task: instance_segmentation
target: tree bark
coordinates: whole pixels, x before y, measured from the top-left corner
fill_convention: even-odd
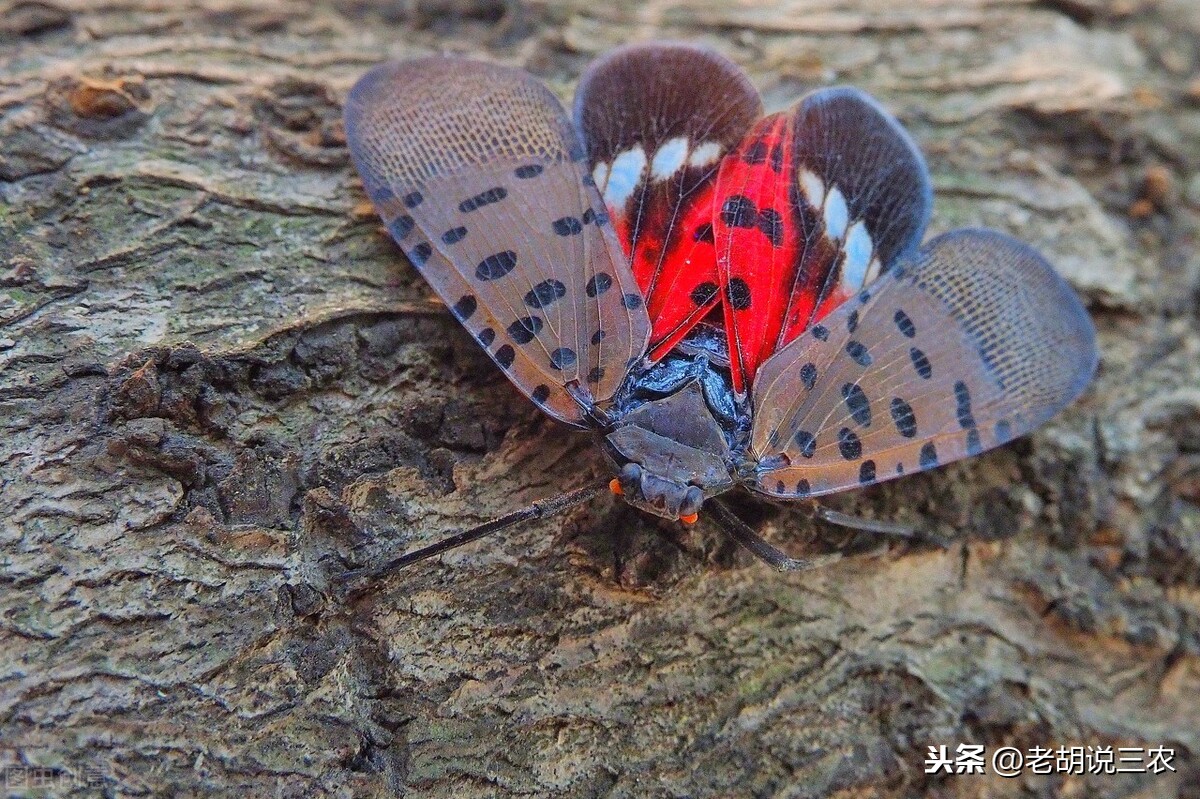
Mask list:
[[[395,796],[1197,796],[1200,777],[1200,278],[1200,14],[1190,0],[810,0],[566,3],[469,0],[358,2],[17,0],[0,12],[0,756],[8,796]],[[1086,398],[1034,435],[957,465],[831,499],[837,510],[908,522],[950,544],[891,545],[814,526],[802,512],[747,499],[738,508],[776,544],[800,555],[845,554],[834,566],[786,577],[769,572],[704,525],[685,531],[605,499],[346,592],[332,578],[544,497],[606,478],[593,442],[538,416],[438,303],[371,214],[345,152],[340,105],[353,80],[378,61],[448,49],[526,67],[567,98],[584,64],[611,45],[642,38],[680,38],[712,45],[745,67],[774,111],[817,84],[854,83],[873,93],[906,124],[929,158],[937,195],[932,234],[963,225],[997,226],[1039,246],[1084,296],[1099,329],[1103,365]],[[1115,775],[925,775],[929,746],[933,745],[1171,747],[1175,772]]]

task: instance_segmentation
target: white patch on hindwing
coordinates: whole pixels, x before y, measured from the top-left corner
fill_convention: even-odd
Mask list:
[[[845,198],[839,189],[833,185],[826,194],[823,212],[826,234],[830,239],[841,240],[845,235],[849,221],[849,210]]]
[[[621,208],[642,181],[647,164],[646,152],[640,144],[636,146],[617,155],[613,160],[609,170],[607,183],[604,190],[604,199],[610,208]]]
[[[815,208],[820,208],[824,205],[825,195],[825,187],[823,181],[810,170],[804,169],[799,172],[799,180],[801,188],[811,205]]]
[[[719,142],[714,141],[710,141],[697,146],[691,153],[687,160],[688,166],[695,168],[707,166],[715,162],[721,157],[723,148]]]
[[[685,137],[681,136],[670,139],[661,145],[655,153],[651,165],[651,178],[658,180],[664,180],[669,178],[679,170],[683,165],[688,154],[688,148],[689,140]]]
[[[844,246],[845,252],[841,281],[844,288],[850,292],[858,291],[867,281],[873,254],[873,243],[864,220],[857,220],[848,229]]]

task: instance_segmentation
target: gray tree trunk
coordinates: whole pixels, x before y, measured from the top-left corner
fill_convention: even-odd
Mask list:
[[[1200,257],[1200,15],[1193,0],[814,0],[500,4],[499,0],[343,2],[19,0],[0,7],[0,760],[9,796],[911,796],[1200,796]],[[1084,295],[1099,327],[1103,365],[1087,397],[1034,436],[961,464],[833,499],[836,509],[913,523],[952,542],[872,553],[879,542],[812,527],[802,513],[748,500],[740,508],[772,541],[797,553],[845,552],[844,561],[817,572],[778,577],[703,526],[687,532],[606,500],[393,576],[356,598],[340,595],[330,578],[542,497],[605,477],[593,443],[539,417],[440,307],[370,213],[344,150],[339,107],[351,83],[374,62],[443,49],[528,67],[566,97],[588,59],[620,41],[655,37],[707,42],[743,64],[775,110],[816,84],[855,83],[874,93],[907,124],[929,158],[937,191],[934,232],[968,224],[1000,227],[1038,245]],[[927,747],[960,745],[1171,747],[1175,772],[1113,776],[925,775]]]

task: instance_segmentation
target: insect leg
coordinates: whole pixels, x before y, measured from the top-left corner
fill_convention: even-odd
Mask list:
[[[720,528],[759,559],[781,572],[794,572],[824,567],[841,559],[841,555],[836,553],[805,559],[790,557],[761,538],[745,522],[722,503],[714,499],[707,507],[711,508],[713,518]]]
[[[489,521],[478,526],[450,536],[432,545],[404,554],[378,567],[367,567],[346,571],[337,576],[337,581],[344,583],[363,577],[368,577],[374,580],[387,574],[509,528],[526,521],[541,519],[589,501],[607,490],[607,484],[577,489],[557,496],[535,502],[526,507]]]

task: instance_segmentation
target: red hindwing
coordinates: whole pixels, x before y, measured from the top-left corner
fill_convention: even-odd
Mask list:
[[[580,82],[575,104],[576,122],[582,132],[594,178],[630,260],[652,322],[649,356],[654,361],[666,353],[720,301],[720,294],[712,227],[714,184],[721,158],[740,141],[762,110],[757,92],[737,66],[714,52],[683,44],[644,44],[618,49],[594,63]]]

